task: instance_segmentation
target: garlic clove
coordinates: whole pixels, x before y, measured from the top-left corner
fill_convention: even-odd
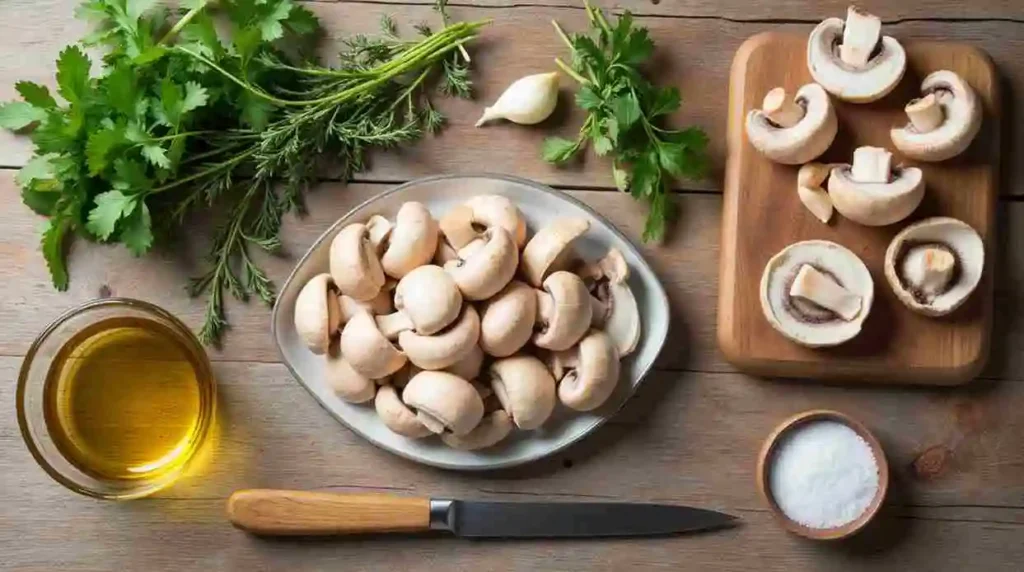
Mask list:
[[[557,103],[558,87],[558,72],[525,76],[515,81],[506,89],[492,106],[486,108],[482,116],[475,125],[478,127],[489,121],[496,119],[505,119],[517,124],[530,125],[542,122],[553,112]]]

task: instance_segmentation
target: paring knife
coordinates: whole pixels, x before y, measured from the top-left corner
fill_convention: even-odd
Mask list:
[[[403,497],[379,494],[349,494],[256,489],[237,491],[228,499],[227,515],[235,526],[256,535],[332,535],[422,532],[432,530],[446,530],[460,537],[525,538],[647,536],[674,534],[729,527],[738,522],[735,517],[714,511],[671,505],[624,503],[488,502]]]

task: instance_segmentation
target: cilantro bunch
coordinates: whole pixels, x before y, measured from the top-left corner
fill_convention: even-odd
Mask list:
[[[648,203],[649,211],[643,234],[644,241],[661,239],[675,208],[669,197],[669,187],[672,177],[699,179],[706,173],[708,160],[706,156],[707,136],[699,127],[677,130],[665,128],[662,124],[665,117],[680,108],[680,91],[674,87],[659,88],[644,77],[641,68],[655,48],[646,28],[635,26],[630,12],[626,12],[612,25],[601,12],[585,0],[585,9],[591,25],[591,34],[566,34],[556,21],[555,30],[572,52],[571,66],[556,58],[556,64],[581,85],[574,101],[588,114],[575,140],[552,136],[544,141],[542,152],[545,161],[557,164],[567,163],[589,144],[597,156],[611,156],[613,177],[617,187]]]
[[[138,256],[182,230],[192,212],[213,208],[224,218],[214,235],[206,273],[190,282],[192,295],[207,294],[206,319],[198,335],[206,343],[217,342],[227,324],[223,306],[225,292],[243,300],[255,295],[268,304],[274,301],[273,283],[251,257],[254,249],[274,252],[280,248],[279,230],[284,213],[300,209],[303,190],[314,180],[322,158],[329,158],[347,177],[364,167],[367,150],[406,143],[440,127],[444,118],[430,104],[427,87],[437,84],[447,93],[466,96],[470,89],[467,61],[458,53],[484,23],[453,23],[436,32],[419,25],[422,38],[408,41],[398,37],[395,22],[385,19],[381,38],[355,37],[345,40],[338,67],[323,67],[314,56],[320,29],[316,16],[291,0],[187,0],[176,18],[155,0],[87,0],[78,13],[94,22],[94,32],[81,42],[104,51],[98,75],[91,74],[93,63],[78,44],[63,49],[57,62],[57,100],[45,86],[24,81],[15,85],[23,100],[0,105],[0,128],[30,132],[36,153],[16,176],[26,206],[48,218],[41,244],[56,289],[68,288],[65,249],[69,236],[122,244]]]

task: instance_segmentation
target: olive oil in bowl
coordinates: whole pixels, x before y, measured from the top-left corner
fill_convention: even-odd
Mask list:
[[[44,373],[38,352],[27,357],[19,394],[19,420],[33,454],[54,478],[77,491],[106,498],[132,498],[148,494],[174,482],[202,446],[211,427],[214,408],[214,383],[204,352],[185,327],[161,309],[135,301],[104,300],[81,312],[92,316],[71,328],[62,327],[74,317],[59,320],[36,343],[54,348]],[[21,400],[22,394],[38,390],[38,404],[33,407],[34,399]],[[32,385],[34,367],[43,378]],[[65,334],[51,344],[48,339],[65,330]]]

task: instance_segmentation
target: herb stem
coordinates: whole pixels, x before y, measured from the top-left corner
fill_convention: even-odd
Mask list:
[[[581,75],[574,70],[560,59],[556,57],[554,60],[556,64],[560,69],[579,83],[583,85],[590,85],[591,81]]]
[[[158,45],[165,45],[176,37],[179,32],[198,14],[205,10],[210,1],[211,0],[202,0],[200,4],[194,7],[188,12],[162,37],[158,43]]]

